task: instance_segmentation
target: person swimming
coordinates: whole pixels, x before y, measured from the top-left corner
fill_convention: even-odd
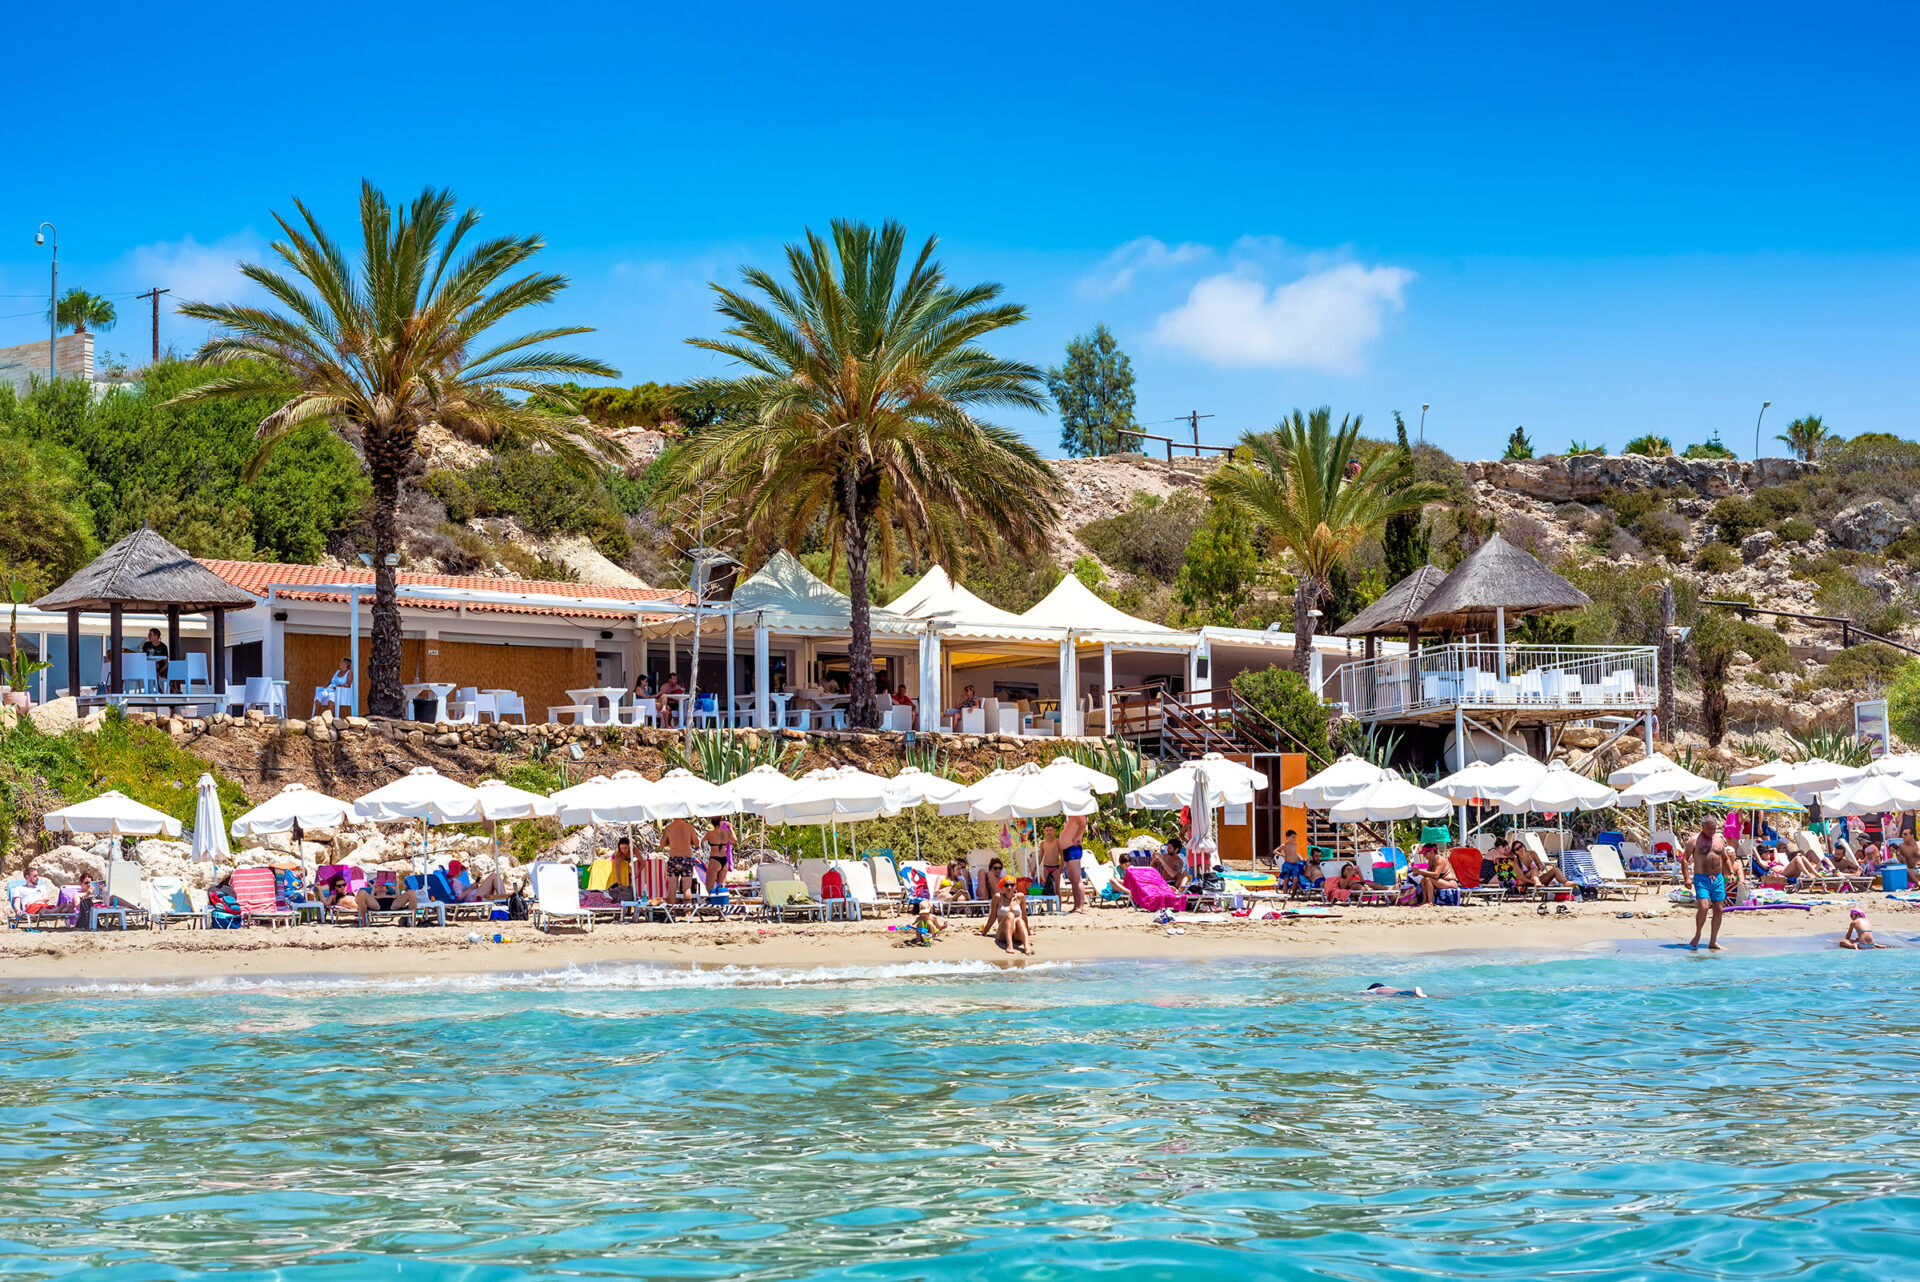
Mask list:
[[[1379,982],[1375,982],[1369,985],[1362,995],[1378,997],[1410,997],[1423,998],[1427,997],[1423,990],[1417,986],[1410,989],[1403,989],[1389,986]]]

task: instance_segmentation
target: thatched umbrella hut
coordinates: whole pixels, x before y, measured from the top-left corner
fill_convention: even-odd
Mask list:
[[[229,583],[143,524],[34,604],[36,609],[67,612],[68,620],[68,691],[77,698],[81,691],[80,616],[84,611],[109,613],[108,682],[111,693],[122,693],[123,612],[166,613],[169,654],[181,655],[180,618],[183,612],[211,614],[212,654],[209,672],[215,703],[225,692],[225,612],[258,605],[258,597]]]
[[[1419,627],[1415,621],[1430,596],[1447,577],[1446,571],[1427,563],[1392,586],[1376,600],[1335,631],[1337,636],[1365,638],[1367,659],[1374,657],[1375,638],[1405,632],[1410,651],[1417,638]]]
[[[1505,675],[1506,626],[1507,618],[1584,608],[1592,602],[1584,592],[1546,567],[1528,552],[1511,544],[1495,533],[1439,584],[1426,599],[1413,620],[1422,630],[1461,633],[1496,631],[1503,680]]]

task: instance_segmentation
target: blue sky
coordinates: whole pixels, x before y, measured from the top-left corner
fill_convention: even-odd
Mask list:
[[[322,26],[286,7],[34,6],[12,16],[0,99],[18,140],[0,190],[0,345],[39,338],[48,261],[31,237],[42,218],[59,225],[63,282],[123,296],[161,283],[178,299],[235,297],[234,260],[259,255],[296,195],[345,235],[363,175],[399,196],[442,183],[485,212],[487,230],[544,234],[548,264],[574,279],[553,319],[598,327],[580,346],[638,380],[670,381],[716,368],[681,339],[716,330],[705,286],[834,216],[902,219],[915,236],[937,233],[955,278],[999,280],[1032,314],[999,348],[1039,364],[1057,362],[1069,337],[1105,320],[1134,359],[1143,421],[1209,411],[1202,439],[1218,441],[1325,402],[1381,427],[1429,401],[1428,436],[1465,457],[1496,452],[1517,423],[1543,447],[1661,432],[1683,445],[1716,431],[1746,456],[1762,399],[1770,438],[1792,415],[1820,411],[1835,430],[1913,433],[1920,396],[1920,142],[1914,11],[1890,5],[1334,6],[694,6],[510,6],[479,0],[454,10],[335,3]],[[106,348],[145,353],[146,306],[126,299]],[[191,348],[205,331],[166,316],[161,341]],[[1050,449],[1058,428],[1036,417],[1014,423]]]

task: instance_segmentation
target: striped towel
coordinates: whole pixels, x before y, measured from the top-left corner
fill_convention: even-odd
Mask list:
[[[1602,879],[1590,855],[1585,850],[1570,850],[1562,853],[1560,857],[1562,867],[1569,879],[1577,885],[1585,887],[1599,887],[1602,883]]]

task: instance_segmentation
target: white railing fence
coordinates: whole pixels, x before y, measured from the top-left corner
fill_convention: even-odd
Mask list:
[[[1500,708],[1604,709],[1651,706],[1657,699],[1657,649],[1650,646],[1624,647],[1509,645],[1504,648],[1489,642],[1459,642],[1342,666],[1338,671],[1339,699],[1351,715],[1362,718],[1389,717],[1457,706]]]

